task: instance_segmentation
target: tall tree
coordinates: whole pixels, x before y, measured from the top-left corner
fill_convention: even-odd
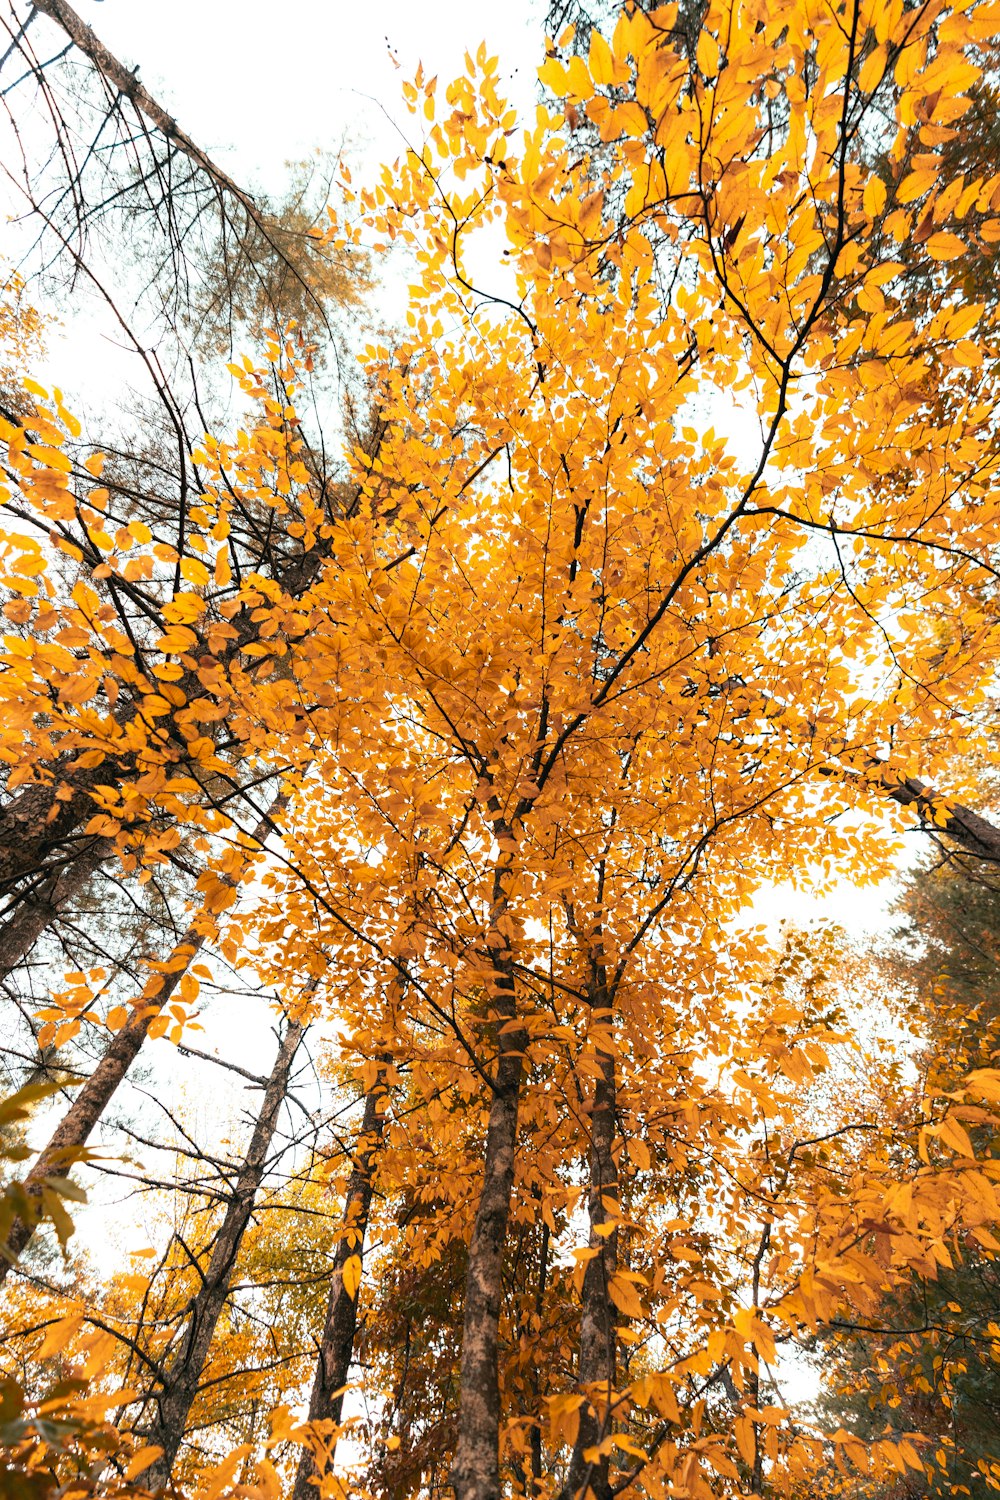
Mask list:
[[[316,1369],[309,1400],[308,1417],[310,1423],[332,1424],[330,1434],[322,1444],[332,1463],[351,1367],[355,1358],[355,1344],[358,1322],[358,1297],[369,1216],[373,1192],[376,1158],[383,1134],[386,1097],[384,1074],[379,1070],[366,1096],[364,1113],[345,1195],[343,1222],[333,1262],[325,1320],[319,1341]],[[308,1500],[314,1489],[310,1479],[318,1471],[313,1451],[309,1446],[303,1448],[292,1493],[296,1500]]]
[[[220,779],[231,771],[191,719],[224,724],[247,780],[282,779],[291,801],[233,953],[282,990],[316,976],[345,1074],[400,1090],[378,1150],[378,1195],[357,1180],[346,1241],[364,1222],[371,1272],[365,1316],[397,1319],[399,1274],[380,1237],[402,1227],[416,1293],[438,1265],[445,1284],[421,1355],[438,1411],[419,1415],[420,1455],[371,1389],[369,1473],[414,1492],[449,1469],[456,1500],[494,1500],[513,1491],[569,1496],[810,1493],[834,1461],[874,1476],[923,1469],[919,1434],[810,1431],[779,1395],[778,1348],[874,1315],[887,1294],[930,1276],[1000,1221],[993,1158],[1000,1076],[991,1066],[929,1089],[919,1111],[885,1109],[893,1063],[828,1003],[801,953],[771,952],[746,910],[769,881],[884,874],[895,835],[916,821],[982,857],[997,850],[995,825],[940,791],[976,750],[995,758],[988,710],[996,687],[996,307],[960,306],[936,266],[982,247],[955,248],[951,229],[916,241],[933,294],[917,320],[888,245],[913,230],[944,167],[914,154],[924,128],[956,120],[983,70],[996,7],[713,3],[692,38],[677,35],[674,10],[626,7],[579,52],[545,60],[548,105],[521,138],[484,47],[447,89],[420,76],[408,93],[426,136],[357,205],[373,237],[401,240],[419,269],[406,336],[364,356],[379,403],[378,443],[353,446],[348,503],[327,504],[298,445],[305,351],[278,340],[244,384],[266,413],[231,445],[209,434],[199,448],[200,502],[190,510],[205,569],[157,600],[156,668],[136,682],[120,635],[93,646],[90,595],[82,595],[89,684],[118,672],[135,688],[121,721],[67,701],[68,663],[47,653],[44,604],[28,603],[10,691],[36,744],[106,757],[99,784],[137,741],[157,774],[122,777],[138,810],[111,801],[88,836],[111,837],[139,865],[164,837],[215,835],[216,791],[169,784],[203,752]],[[236,491],[289,523],[302,589],[257,570],[213,580]],[[465,249],[506,235],[509,297],[474,285]],[[349,1369],[348,1257],[334,1256],[338,1375]],[[893,206],[856,142],[867,132],[896,145]],[[37,442],[13,441],[24,482],[65,496]],[[996,185],[985,162],[973,184],[977,214],[990,212]],[[876,1083],[835,1084],[853,1048]],[[383,1329],[369,1340],[378,1372],[391,1368]]]

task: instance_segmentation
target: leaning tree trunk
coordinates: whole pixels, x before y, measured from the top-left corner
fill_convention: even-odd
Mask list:
[[[351,1256],[362,1257],[373,1190],[375,1161],[385,1128],[381,1102],[385,1093],[385,1075],[381,1069],[367,1096],[361,1132],[347,1189],[343,1226],[335,1254],[329,1297],[309,1407],[308,1422],[341,1422],[344,1392],[352,1363],[358,1316],[358,1288],[352,1293],[344,1283],[344,1270]],[[308,1446],[302,1451],[291,1500],[309,1500],[318,1493],[312,1480],[317,1471],[314,1453]],[[327,1444],[328,1464],[332,1462],[336,1446],[335,1434]]]
[[[33,9],[44,14],[57,24],[98,71],[113,92],[128,98],[134,106],[173,147],[181,152],[214,183],[216,188],[232,196],[243,208],[250,220],[266,229],[264,218],[252,197],[236,184],[178,125],[175,119],[149,93],[137,76],[138,69],[126,67],[100,40],[92,29],[66,0],[32,0]]]
[[[170,972],[164,975],[164,982],[155,999],[139,1010],[123,1028],[114,1035],[108,1048],[36,1160],[23,1183],[30,1197],[40,1203],[46,1179],[65,1176],[103,1114],[138,1054],[155,1016],[171,996],[204,942],[204,934],[189,927],[183,940],[172,951]],[[0,1285],[29,1243],[36,1227],[36,1219],[16,1218],[0,1253]]]
[[[34,945],[68,902],[84,890],[97,871],[113,851],[114,846],[108,839],[91,839],[86,848],[67,862],[65,867],[40,883],[38,887],[25,896],[0,928],[0,983],[10,976],[24,961]]]
[[[1000,862],[1000,829],[972,809],[950,801],[934,788],[912,777],[896,782],[886,776],[878,784],[889,797],[900,805],[914,807],[920,815],[924,831],[948,837],[960,847],[978,858],[992,862]]]
[[[157,1412],[147,1431],[147,1440],[163,1450],[143,1477],[143,1485],[154,1490],[167,1485],[197,1392],[217,1323],[227,1300],[233,1268],[268,1162],[280,1110],[287,1096],[292,1063],[306,1027],[289,1022],[266,1088],[261,1111],[198,1293],[193,1301],[183,1342],[163,1376],[162,1389],[150,1398]]]
[[[497,1023],[499,1053],[495,1068],[486,1137],[483,1181],[470,1242],[464,1301],[457,1446],[452,1472],[456,1500],[500,1500],[499,1457],[500,1398],[499,1393],[498,1342],[502,1284],[502,1266],[514,1179],[520,1092],[528,1040],[526,1031],[517,1024],[517,1004],[513,964],[507,939],[497,931],[496,924],[506,913],[508,903],[503,882],[513,873],[508,864],[498,869],[494,881],[491,939],[487,946],[494,978],[493,1015]],[[496,830],[502,846],[513,838],[511,827],[498,822]]]
[[[149,1032],[152,1021],[168,1001],[204,943],[211,924],[191,924],[167,961],[159,988],[141,1004],[128,1023],[113,1036],[110,1045],[34,1163],[23,1184],[30,1197],[40,1206],[46,1179],[65,1176],[127,1074]],[[15,1219],[0,1253],[0,1285],[33,1236],[37,1220],[35,1215]],[[261,848],[271,826],[273,815],[288,803],[283,793],[278,795],[268,812],[259,821],[251,837]],[[220,882],[236,889],[243,876],[220,876]]]

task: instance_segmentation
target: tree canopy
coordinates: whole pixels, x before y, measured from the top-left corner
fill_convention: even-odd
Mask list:
[[[315,297],[360,302],[368,267],[395,245],[414,269],[405,327],[363,332],[342,424],[324,433],[310,397],[318,325],[301,328],[302,280],[285,310],[224,291],[235,318],[276,316],[230,364],[236,416],[179,399],[158,358],[144,352],[161,410],[141,443],[104,443],[12,353],[19,395],[0,416],[5,453],[0,858],[8,996],[45,1071],[67,1061],[77,1076],[47,1123],[55,1128],[5,1203],[5,1480],[14,1495],[453,1495],[459,1500],[808,1495],[939,1472],[936,1420],[835,1427],[783,1391],[797,1348],[882,1319],[916,1283],[949,1289],[970,1245],[984,1267],[997,1251],[999,1073],[991,1047],[935,1069],[900,1103],[901,1061],[830,984],[823,942],[789,931],[773,942],[754,904],[779,880],[823,890],[888,874],[902,831],[920,828],[979,864],[1000,856],[1000,829],[969,801],[996,753],[998,502],[996,242],[1000,239],[1000,175],[985,128],[961,132],[994,86],[1000,6],[988,0],[711,0],[697,15],[628,4],[548,40],[533,122],[508,109],[484,45],[456,81],[411,80],[412,143],[374,182],[349,181],[314,236],[338,274],[309,282]],[[172,1113],[170,1175],[140,1171],[161,1241],[119,1265],[32,1271],[30,1243],[47,1215],[66,1231],[67,1173],[152,1052],[180,1078],[204,999],[239,982],[213,1057],[257,1091],[227,1153]],[[66,972],[55,944],[91,881],[108,881],[142,921],[100,933],[103,959]],[[128,99],[218,194],[241,193],[144,93]],[[108,83],[118,67],[62,0],[41,3]],[[275,1011],[274,1048],[257,1074],[237,1060],[240,1027]],[[301,1102],[302,1058],[310,1048],[320,1106]],[[44,962],[47,993],[26,999],[26,976]],[[130,1149],[165,1150],[133,1120]],[[982,1357],[1000,1354],[998,1324],[988,1325]],[[26,332],[13,284],[6,323]]]

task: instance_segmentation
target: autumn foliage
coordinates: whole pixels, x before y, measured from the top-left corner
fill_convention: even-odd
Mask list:
[[[142,1047],[183,1045],[214,963],[251,970],[284,1011],[279,1053],[244,1168],[216,1205],[206,1250],[170,1249],[152,1270],[91,1270],[77,1291],[7,1275],[8,1323],[29,1363],[58,1360],[87,1383],[72,1442],[109,1414],[84,1463],[11,1393],[12,1494],[109,1493],[174,1484],[185,1493],[580,1497],[878,1493],[939,1463],[921,1430],[834,1428],[782,1391],[799,1349],[883,1317],[888,1290],[1000,1248],[995,1142],[1000,1076],[990,1061],[914,1096],[809,937],[769,935],[753,902],[776,883],[878,878],[913,818],[982,856],[997,831],[966,808],[973,762],[990,761],[998,639],[995,247],[1000,239],[1000,172],[994,159],[952,150],[975,92],[992,85],[1000,6],[984,3],[710,0],[702,19],[628,5],[589,35],[552,38],[540,73],[544,101],[526,130],[498,95],[497,63],[481,48],[461,80],[412,83],[413,147],[322,231],[328,246],[402,247],[417,269],[406,329],[363,352],[368,413],[349,424],[342,472],[321,475],[304,411],[314,351],[288,326],[229,369],[249,415],[236,433],[199,433],[184,460],[190,487],[142,514],[120,469],[52,392],[23,378],[31,409],[3,418],[6,506],[0,879],[14,924],[43,888],[51,907],[82,859],[143,885],[184,855],[189,913],[172,949],[144,955],[141,984],[103,968],[68,973],[36,1014],[43,1049],[103,1028],[105,1050],[56,1149],[71,1162]],[[302,1029],[325,1039],[325,1084],[351,1103],[341,1155],[286,1190],[264,1180],[275,1121]],[[286,1230],[309,1248],[314,1207],[337,1216],[303,1275]],[[59,1161],[44,1154],[18,1199],[23,1228]],[[271,1318],[242,1332],[231,1289],[246,1284]]]

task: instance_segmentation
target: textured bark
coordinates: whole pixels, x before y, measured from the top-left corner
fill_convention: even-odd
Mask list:
[[[107,1050],[34,1163],[23,1185],[37,1199],[45,1178],[65,1175],[75,1153],[82,1149],[124,1078],[147,1036],[152,1020],[169,1000],[207,938],[205,930],[192,924],[172,951],[158,991],[113,1038]],[[0,1284],[32,1238],[36,1225],[34,1220],[14,1220],[0,1256]],[[255,843],[262,846],[270,829],[272,817],[287,804],[287,798],[280,793],[251,835]],[[221,877],[223,883],[235,888],[239,883],[239,878]]]
[[[211,179],[217,187],[233,197],[255,223],[262,224],[261,214],[252,198],[242,189],[178,126],[176,121],[148,92],[138,78],[136,71],[127,67],[109,51],[92,29],[66,0],[33,0],[33,8],[56,23],[112,87],[114,91],[128,98],[134,106],[168,141]]]
[[[537,1363],[532,1367],[532,1388],[535,1399],[535,1412],[538,1419],[531,1425],[530,1436],[532,1491],[536,1495],[542,1490],[543,1464],[542,1428],[540,1413],[542,1406],[542,1384]],[[541,1327],[549,1265],[550,1233],[548,1224],[543,1221],[542,1225],[535,1299],[536,1326]]]
[[[382,1141],[385,1120],[379,1103],[385,1092],[384,1075],[380,1072],[367,1096],[360,1138],[347,1188],[343,1228],[335,1255],[329,1295],[307,1420],[339,1423],[342,1415],[344,1391],[352,1364],[358,1312],[357,1295],[350,1297],[343,1283],[344,1268],[350,1256],[362,1256],[372,1196],[375,1160]],[[312,1451],[303,1448],[292,1493],[292,1500],[309,1500],[318,1493],[312,1478],[318,1473]],[[329,1441],[328,1450],[331,1463],[336,1449],[336,1437]]]
[[[26,786],[11,797],[0,813],[0,894],[7,895],[27,876],[42,872],[48,859],[57,853],[62,856],[60,863],[67,877],[74,851],[70,845],[83,820],[98,811],[92,794],[100,783],[117,782],[131,770],[122,763],[109,759],[96,767],[69,769],[74,756],[52,766],[51,780]]]
[[[183,1340],[163,1378],[162,1390],[152,1398],[157,1412],[146,1433],[147,1440],[164,1450],[144,1476],[143,1484],[152,1490],[166,1485],[186,1429],[217,1323],[226,1303],[234,1264],[268,1163],[280,1110],[287,1096],[292,1065],[305,1028],[289,1022],[264,1094],[262,1107],[199,1290],[193,1302]]]
[[[498,1371],[498,1331],[502,1284],[501,1275],[514,1177],[519,1101],[528,1036],[518,1025],[514,973],[507,942],[498,936],[489,948],[495,979],[493,1013],[498,1024],[498,1053],[487,1129],[483,1181],[470,1243],[465,1290],[457,1445],[451,1480],[458,1500],[500,1500],[499,1457],[500,1405]],[[506,913],[507,903],[502,886],[510,868],[501,868],[495,878],[492,915],[494,922]],[[512,830],[499,824],[496,831],[501,844],[512,839]]]
[[[164,984],[153,1002],[134,1016],[114,1037],[94,1071],[79,1092],[47,1144],[40,1153],[25,1180],[27,1191],[38,1198],[45,1178],[65,1176],[75,1156],[84,1146],[137,1056],[159,1007],[166,1003],[204,942],[204,935],[189,928],[184,939],[173,951],[171,958],[179,967],[164,975]],[[14,1221],[0,1256],[0,1285],[4,1281],[14,1261],[22,1254],[34,1234],[36,1222],[19,1218]]]
[[[487,1131],[483,1184],[471,1238],[465,1293],[460,1383],[459,1435],[452,1477],[457,1500],[499,1500],[499,1437],[498,1328],[501,1296],[501,1272],[514,1174],[519,1095],[524,1063],[515,1050],[516,1031],[503,1039],[506,1044],[497,1065]]]
[[[584,1452],[598,1445],[610,1429],[610,1397],[614,1388],[617,1359],[617,1327],[620,1317],[610,1296],[609,1285],[618,1267],[618,1227],[609,1234],[599,1232],[610,1222],[617,1224],[619,1212],[619,1183],[614,1151],[616,1100],[616,1075],[612,1044],[613,1014],[609,1004],[604,962],[596,960],[590,994],[600,1076],[595,1080],[590,1129],[588,1209],[590,1227],[588,1247],[596,1253],[586,1263],[582,1290],[578,1380],[588,1399],[581,1408],[578,1435],[572,1452],[565,1494],[577,1497],[592,1495],[598,1500],[611,1500],[608,1455],[588,1462]],[[601,1048],[602,1031],[608,1051]]]
[[[96,872],[112,852],[113,846],[108,840],[94,839],[63,870],[49,878],[22,900],[0,929],[0,980],[6,979],[25,959],[34,945],[59,914],[67,902],[84,890]]]
[[[968,852],[980,858],[992,861],[1000,861],[1000,829],[971,809],[959,804],[953,805],[940,823],[935,820],[940,817],[943,800],[940,793],[915,778],[909,778],[903,782],[883,781],[882,786],[892,800],[903,806],[912,806],[917,809],[928,832],[948,837]]]

